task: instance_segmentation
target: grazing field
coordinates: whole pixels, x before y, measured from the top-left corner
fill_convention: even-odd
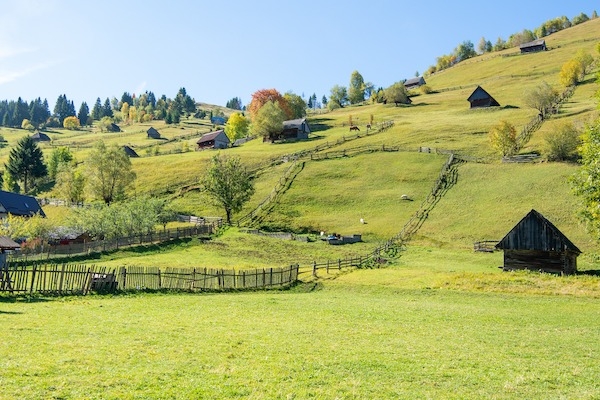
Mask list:
[[[295,398],[445,398],[478,399],[568,398],[595,399],[598,392],[598,319],[600,312],[597,287],[577,295],[545,295],[498,293],[477,290],[436,287],[434,278],[445,274],[441,271],[422,276],[412,267],[401,266],[382,270],[363,270],[322,283],[301,285],[287,291],[220,294],[151,294],[57,299],[3,300],[0,304],[0,333],[4,339],[0,351],[2,398],[129,399],[247,398],[252,399]],[[527,289],[541,278],[520,273],[513,276]]]

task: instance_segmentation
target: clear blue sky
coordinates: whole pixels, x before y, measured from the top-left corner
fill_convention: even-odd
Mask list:
[[[499,36],[506,40],[510,34],[537,27],[544,21],[564,15],[571,19],[582,12],[591,17],[595,5],[588,0],[553,1],[523,0],[507,0],[498,2],[431,0],[427,2],[394,0],[347,1],[311,0],[297,1],[273,0],[147,1],[15,0],[0,0],[0,100],[46,98],[52,110],[58,96],[65,93],[78,109],[84,100],[91,108],[97,98],[120,98],[123,92],[140,93],[146,90],[173,98],[181,86],[197,101],[221,105],[238,96],[246,106],[255,90],[274,88],[282,93],[289,91],[307,97],[315,92],[319,100],[335,85],[348,86],[351,73],[357,69],[368,83],[384,87],[423,72],[441,55],[451,53],[456,46],[467,39],[476,45],[482,36],[494,43]]]

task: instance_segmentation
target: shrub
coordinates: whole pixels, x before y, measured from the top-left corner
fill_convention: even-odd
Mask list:
[[[492,147],[504,156],[511,156],[517,153],[518,149],[517,137],[516,130],[513,125],[512,125],[506,121],[502,121],[492,128],[489,133],[489,136]]]
[[[572,123],[563,122],[563,123],[557,125],[556,128],[547,133],[545,137],[546,146],[545,151],[547,159],[551,161],[565,161],[577,159],[577,149],[581,142],[580,133]]]

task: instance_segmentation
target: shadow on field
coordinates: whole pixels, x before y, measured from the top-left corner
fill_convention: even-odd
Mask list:
[[[332,120],[329,118],[314,118],[316,119],[311,119],[310,124],[309,124],[311,132],[316,132],[326,130],[333,127],[333,125],[328,122]]]
[[[597,276],[600,276],[600,270],[585,270],[583,271],[578,271],[577,274],[578,275]]]
[[[5,314],[11,315],[15,315],[24,314],[21,312],[5,311],[0,310],[0,315]]]

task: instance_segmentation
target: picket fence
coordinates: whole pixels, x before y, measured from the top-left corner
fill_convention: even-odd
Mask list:
[[[5,266],[0,269],[0,292],[7,292],[13,294],[53,294],[57,295],[86,294],[93,291],[100,292],[157,290],[212,291],[261,289],[285,286],[297,281],[299,268],[297,264],[286,267],[239,270],[232,270],[208,268],[121,267],[112,269],[105,267],[61,264],[35,264],[31,266]]]

